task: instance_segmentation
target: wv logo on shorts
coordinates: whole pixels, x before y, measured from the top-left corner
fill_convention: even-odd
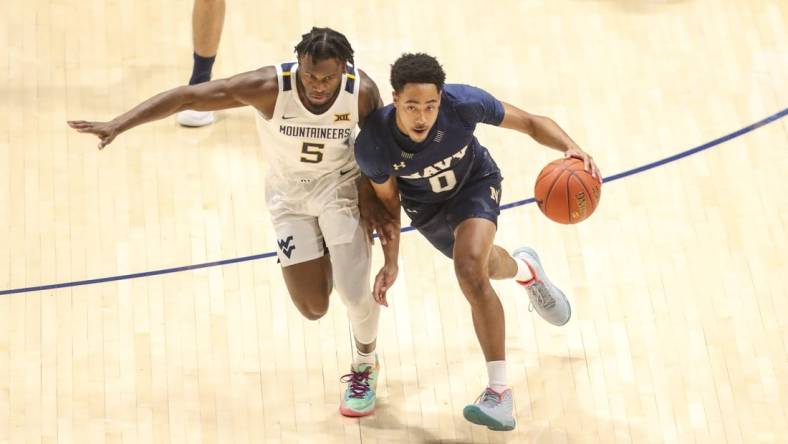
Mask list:
[[[291,241],[293,240],[293,236],[289,236],[283,240],[278,240],[278,245],[282,252],[290,259],[292,251],[296,248],[294,244],[291,246]]]
[[[334,114],[335,119],[334,122],[336,122],[345,121],[350,122],[350,113],[341,113],[337,114]]]

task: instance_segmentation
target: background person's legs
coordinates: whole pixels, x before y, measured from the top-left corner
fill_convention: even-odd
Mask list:
[[[212,69],[216,57],[224,23],[225,9],[225,0],[195,0],[193,5],[192,24],[192,35],[194,51],[193,56],[194,61],[192,74],[189,81],[190,85],[211,81]],[[178,113],[177,120],[182,125],[196,127],[208,125],[214,121],[213,111],[204,111],[186,110]]]

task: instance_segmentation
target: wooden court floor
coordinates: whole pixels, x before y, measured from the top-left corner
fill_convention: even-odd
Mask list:
[[[512,282],[494,283],[506,311],[509,378],[515,394],[518,429],[498,434],[466,423],[460,411],[483,389],[487,375],[466,304],[455,281],[452,265],[415,233],[403,235],[399,280],[380,319],[379,351],[382,366],[377,414],[361,420],[342,418],[336,410],[351,352],[344,307],[336,296],[327,316],[317,322],[303,320],[289,300],[275,260],[265,259],[163,275],[0,296],[0,443],[787,443],[788,436],[788,119],[783,118],[695,155],[604,185],[601,205],[592,218],[574,227],[552,224],[531,204],[503,211],[496,242],[511,249],[527,244],[537,249],[552,279],[571,296],[574,319],[563,328],[551,327],[529,311],[526,295]],[[276,245],[263,199],[263,165],[250,109],[219,112],[215,126],[193,130],[179,128],[173,117],[132,130],[99,153],[94,138],[68,130],[66,119],[107,120],[153,94],[187,81],[191,64],[191,1],[5,0],[0,9],[0,291],[128,274],[271,252]],[[230,0],[214,76],[220,77],[290,59],[293,46],[312,25],[328,25],[345,32],[356,49],[358,65],[374,77],[389,102],[388,66],[402,51],[427,51],[441,60],[451,82],[475,84],[527,110],[552,117],[595,158],[607,176],[681,152],[727,134],[788,107],[788,2],[781,0],[601,0],[289,2]],[[476,133],[503,168],[505,203],[529,198],[537,171],[557,155],[519,134],[485,126]],[[375,271],[383,259],[376,249]]]

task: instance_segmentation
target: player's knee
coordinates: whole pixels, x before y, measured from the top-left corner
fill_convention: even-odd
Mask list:
[[[314,304],[302,306],[298,306],[299,310],[303,316],[309,320],[317,320],[323,317],[327,313],[328,307],[327,303],[322,306]]]
[[[454,259],[454,265],[455,271],[458,277],[467,277],[476,276],[485,277],[487,266],[487,258],[480,253],[470,252],[465,252],[458,254],[455,250]]]
[[[489,279],[485,262],[482,258],[476,255],[465,255],[461,257],[455,257],[454,263],[455,271],[458,281],[466,296],[472,297],[484,293],[484,289],[489,285]]]
[[[308,295],[300,295],[300,297],[292,297],[297,308],[302,315],[309,320],[317,320],[323,317],[328,312],[329,300],[328,294],[312,294]]]
[[[302,315],[307,319],[311,321],[315,321],[320,319],[321,318],[326,314],[327,310],[324,310],[319,312],[317,311],[310,311],[306,312],[302,311]]]
[[[222,5],[226,2],[223,0],[195,0],[195,5],[205,7],[211,7],[219,5]]]

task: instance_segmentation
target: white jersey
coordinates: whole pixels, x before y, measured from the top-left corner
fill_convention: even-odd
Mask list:
[[[356,128],[358,121],[358,99],[361,79],[359,73],[352,65],[348,64],[346,73],[342,75],[339,93],[331,107],[325,112],[319,115],[311,112],[304,106],[299,97],[296,84],[296,74],[298,67],[297,62],[289,62],[276,66],[279,91],[272,118],[268,121],[258,111],[257,116],[257,127],[265,155],[269,179],[289,181],[310,182],[328,174],[355,168],[353,149]]]

